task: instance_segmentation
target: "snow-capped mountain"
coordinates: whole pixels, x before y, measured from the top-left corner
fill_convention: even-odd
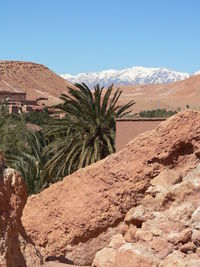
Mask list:
[[[192,75],[199,75],[200,74],[200,70],[198,71],[197,71]]]
[[[99,72],[95,72],[81,73],[76,75],[66,74],[60,75],[65,79],[73,83],[84,83],[91,87],[99,83],[100,85],[107,86],[113,84],[131,85],[142,84],[152,84],[165,83],[169,83],[181,80],[188,78],[191,74],[174,71],[164,68],[158,68],[136,67],[133,67],[122,70],[107,70]]]

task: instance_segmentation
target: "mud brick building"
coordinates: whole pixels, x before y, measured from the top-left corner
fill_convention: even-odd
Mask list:
[[[26,92],[16,92],[4,91],[0,91],[0,102],[6,101],[8,104],[9,109],[9,113],[18,113],[23,112],[38,111],[42,111],[43,109],[43,108],[39,103],[40,98],[36,99],[27,99],[27,97]]]

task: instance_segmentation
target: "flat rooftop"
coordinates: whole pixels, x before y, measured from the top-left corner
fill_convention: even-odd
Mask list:
[[[0,94],[26,94],[26,92],[18,92],[4,91],[0,91]]]
[[[126,122],[131,121],[164,121],[168,118],[159,117],[161,118],[147,118],[143,117],[145,118],[141,117],[137,117],[133,118],[117,118],[116,121],[128,121]]]

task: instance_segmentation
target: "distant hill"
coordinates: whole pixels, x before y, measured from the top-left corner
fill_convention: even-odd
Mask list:
[[[185,109],[188,104],[190,108],[200,110],[200,75],[197,74],[180,81],[160,84],[134,85],[115,85],[115,89],[119,87],[123,92],[120,99],[120,103],[125,103],[133,99],[137,102],[133,107],[133,113],[149,109],[165,108],[168,110],[175,110],[179,107]],[[73,85],[69,81],[65,80],[53,72],[43,65],[29,62],[7,61],[0,61],[0,91],[7,90],[14,92],[27,92],[28,99],[42,97],[47,97],[49,105],[58,103],[60,94],[68,92],[67,86]],[[185,78],[184,75],[179,77]]]
[[[0,91],[7,90],[14,92],[26,92],[28,99],[36,98],[41,97],[47,97],[48,99],[47,104],[54,104],[58,102],[60,94],[67,91],[67,86],[71,84],[65,80],[43,65],[30,62],[12,61],[0,61]]]
[[[120,85],[130,85],[147,84],[170,83],[186,79],[191,75],[188,73],[184,73],[171,70],[164,68],[153,68],[137,67],[134,67],[121,70],[107,70],[99,72],[82,73],[75,75],[65,74],[60,76],[74,83],[80,83],[84,82],[86,84],[90,87],[92,87],[98,83],[104,86],[107,86],[111,84]]]
[[[120,99],[120,103],[125,103],[133,99],[137,102],[133,107],[133,113],[143,110],[148,110],[152,109],[165,108],[168,110],[175,110],[180,107],[181,109],[185,109],[188,104],[190,109],[200,110],[200,75],[194,75],[189,78],[184,80],[168,84],[155,84],[131,86],[115,86],[115,88],[119,88],[124,89]]]

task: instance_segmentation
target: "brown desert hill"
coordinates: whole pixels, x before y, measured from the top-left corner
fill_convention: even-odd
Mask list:
[[[43,65],[30,62],[16,61],[0,61],[0,91],[23,92],[27,92],[27,99],[33,99],[41,97],[47,97],[48,99],[47,104],[55,104],[59,102],[59,97],[61,93],[67,93],[67,86],[72,85],[65,80]]]
[[[200,75],[194,75],[187,79],[180,81],[168,84],[143,85],[131,86],[119,86],[115,88],[122,88],[123,92],[119,101],[122,104],[127,103],[127,101],[134,100],[137,102],[133,107],[133,113],[138,112],[142,110],[148,110],[161,108],[165,108],[168,110],[177,110],[178,107],[181,107],[181,109],[186,109],[186,105],[189,105],[190,108],[196,110],[200,110]]]
[[[43,97],[48,97],[47,105],[56,104],[60,101],[59,97],[61,93],[67,93],[67,86],[73,86],[73,85],[43,65],[31,62],[15,61],[0,61],[0,91],[7,90],[13,92],[27,92],[28,99]],[[130,86],[117,86],[114,88],[119,88],[124,90],[118,103],[124,104],[131,100],[135,100],[137,102],[133,107],[133,113],[143,110],[150,109],[164,108],[172,110],[176,110],[179,106],[184,110],[188,104],[191,109],[200,110],[200,75],[196,75],[184,80],[169,84],[144,85]]]
[[[52,185],[47,189],[37,195],[29,197],[23,213],[22,222],[27,232],[33,240],[39,247],[42,255],[49,260],[54,260],[59,259],[66,263],[70,262],[79,265],[91,265],[97,251],[109,244],[111,238],[115,233],[119,233],[120,229],[124,231],[121,224],[130,209],[139,205],[144,197],[146,191],[149,187],[152,180],[161,173],[166,170],[170,170],[178,174],[177,182],[199,163],[200,152],[200,112],[190,111],[181,112],[162,123],[155,129],[137,137],[129,143],[124,149],[117,153],[109,156],[105,159],[90,166],[82,169],[68,176],[62,181]],[[174,198],[174,194],[166,194],[161,201],[167,208]],[[134,223],[139,229],[142,224],[142,220],[135,218]],[[140,209],[137,214],[143,214]],[[146,266],[158,266],[156,265],[143,265]],[[94,266],[99,266],[96,262]]]

